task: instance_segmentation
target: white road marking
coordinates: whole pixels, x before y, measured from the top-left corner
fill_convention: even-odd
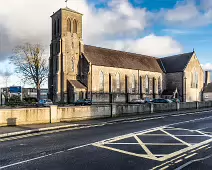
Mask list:
[[[201,118],[185,121],[183,121],[175,123],[169,124],[162,126],[154,128],[148,129],[141,131],[136,132],[133,134],[142,132],[144,133],[148,131],[153,130],[151,131],[157,130],[161,128],[165,128],[169,126],[177,125],[185,123],[193,122],[203,120],[212,118],[212,116],[208,116],[208,117]],[[43,156],[37,157],[30,159],[29,159],[22,161],[16,163],[10,164],[0,167],[0,169],[4,169],[10,167],[11,167],[22,164],[36,160],[51,156],[57,154],[63,153],[65,151],[58,151],[58,152],[50,154],[45,155]],[[68,149],[68,151],[69,151],[85,147],[92,145],[98,145],[96,144],[101,142],[95,142],[97,143],[92,143],[83,145]],[[80,128],[71,128],[71,130],[78,129],[82,129],[87,127],[82,127]],[[57,130],[57,132],[66,131],[68,130],[66,129],[62,129],[64,130]],[[182,152],[181,150],[181,152],[178,152],[171,155],[174,156]],[[196,147],[191,147],[193,148],[198,147],[200,145],[200,147],[202,143],[201,142],[198,146],[194,145]],[[212,140],[208,140],[203,143],[210,142],[212,141]],[[212,111],[203,111],[205,112],[200,112],[199,113],[210,112]],[[49,134],[54,132],[47,132],[49,133],[43,133],[45,134]],[[189,149],[184,149],[183,151],[187,151]],[[103,141],[107,141],[110,139],[105,139],[107,140],[103,140]],[[4,139],[0,139],[1,142]],[[149,158],[147,155],[146,158],[150,159]],[[146,156],[144,154],[143,157],[145,157]],[[125,136],[127,135],[123,135],[121,136]],[[7,137],[6,141],[8,139]],[[113,139],[115,138],[110,138]],[[101,147],[103,146],[98,146]],[[99,126],[101,126],[100,124]],[[132,134],[131,132],[130,134]]]
[[[11,164],[5,166],[1,166],[0,169],[3,169],[11,167],[22,164],[36,160],[40,159],[54,155],[62,153],[66,151],[70,151],[85,147],[89,146],[93,143],[89,144],[88,144],[75,147],[68,149],[64,151],[60,151],[53,153],[41,156],[26,160]]]
[[[177,168],[174,170],[180,170],[193,163],[196,162],[205,160],[211,157],[212,157],[212,155],[209,155],[209,156],[202,158],[194,160],[192,160]]]

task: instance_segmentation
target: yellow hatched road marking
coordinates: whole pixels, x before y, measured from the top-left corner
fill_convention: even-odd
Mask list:
[[[185,159],[187,159],[196,155],[197,155],[197,153],[193,153],[193,154],[186,156]]]
[[[181,160],[178,160],[174,163],[178,163],[183,161],[183,159],[179,159]]]
[[[164,170],[170,167],[168,165],[164,167],[159,170]]]
[[[145,158],[153,160],[155,160],[159,161],[159,159],[155,157],[151,157],[147,155],[143,154],[138,154],[126,151],[114,148],[109,147],[102,145],[97,144],[93,144],[93,146],[94,146],[106,149],[118,152],[123,153],[129,155],[135,156],[138,157]]]
[[[183,143],[188,146],[192,146],[192,145],[184,141],[169,133],[162,129],[160,130],[162,131],[173,138]]]
[[[141,146],[145,151],[149,157],[151,157],[155,159],[156,158],[146,146],[135,134],[134,137]]]

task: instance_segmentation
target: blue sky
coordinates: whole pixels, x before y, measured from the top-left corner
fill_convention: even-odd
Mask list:
[[[212,40],[212,23],[204,25],[206,24],[200,26],[180,25],[175,25],[167,24],[163,22],[157,22],[152,25],[145,30],[146,33],[153,32],[157,35],[162,36],[171,36],[183,46],[183,52],[188,52],[193,50],[193,48],[194,48],[202,64],[211,63],[212,61],[212,50],[211,46]],[[201,0],[192,1],[178,0],[129,0],[133,7],[138,8],[146,8],[148,11],[156,13],[160,12],[162,10],[172,10],[176,8],[177,4],[185,5],[190,2],[195,4],[197,8],[201,8],[199,10],[203,10],[201,4]],[[100,1],[92,0],[88,0],[89,3],[95,4],[96,9],[97,8],[109,8],[107,4],[108,4],[109,0],[98,0]],[[142,34],[143,37],[146,34]]]
[[[159,57],[168,56],[186,52],[190,52],[194,49],[204,69],[212,70],[212,50],[211,46],[212,40],[212,0],[69,0],[68,4],[69,8],[77,11],[83,13],[83,42],[87,44],[109,48],[137,53]],[[13,67],[8,60],[8,56],[12,55],[12,50],[15,46],[26,42],[43,44],[46,50],[46,58],[49,58],[49,45],[51,41],[51,20],[50,15],[61,7],[65,7],[65,2],[62,0],[7,0],[0,7],[0,86],[5,86],[2,77],[7,69],[13,73]],[[17,75],[12,74],[10,81],[10,85],[17,84],[22,84]]]

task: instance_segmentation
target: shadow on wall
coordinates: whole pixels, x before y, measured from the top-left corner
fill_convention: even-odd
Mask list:
[[[8,118],[7,121],[7,126],[16,126],[17,123],[16,122],[17,118]]]

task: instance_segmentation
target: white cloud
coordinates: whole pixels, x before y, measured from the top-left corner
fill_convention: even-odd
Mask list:
[[[212,71],[212,63],[205,63],[207,64],[202,64],[203,69],[207,71]]]
[[[204,26],[212,23],[212,5],[211,0],[201,0],[199,5],[198,6],[194,0],[185,0],[185,1],[177,3],[173,9],[170,9],[166,11],[162,11],[161,13],[163,13],[165,21],[169,23],[178,25],[179,26],[191,26],[189,27],[198,26]]]
[[[123,48],[121,50],[129,50],[133,52],[144,52],[150,55],[152,54],[161,55],[161,51],[157,54],[161,46],[163,53],[167,55],[171,53],[178,52],[179,50],[177,43],[170,37],[158,37],[154,35],[150,35],[142,39],[136,38],[141,35],[145,28],[149,26],[149,20],[152,15],[144,8],[135,8],[126,0],[113,0],[108,3],[108,8],[102,9],[97,9],[85,0],[79,0],[77,1],[70,1],[69,6],[73,9],[78,11],[84,14],[83,19],[83,38],[86,44],[99,45],[107,44],[110,42],[112,47],[114,43],[120,42],[124,45],[121,47],[127,47],[127,49]],[[0,7],[0,28],[4,31],[1,31],[3,34],[1,38],[1,50],[0,59],[5,59],[4,55],[10,52],[15,45],[28,41],[34,43],[39,42],[45,45],[48,51],[51,37],[51,22],[50,15],[61,7],[62,7],[66,4],[58,0],[35,0],[6,0]],[[122,41],[119,39],[129,39],[126,41]],[[133,48],[136,43],[137,48]],[[163,40],[165,43],[158,42]],[[155,52],[151,52],[153,48]]]
[[[111,42],[112,41],[105,42],[101,45],[106,47],[115,49],[120,50],[124,50],[136,53],[155,56],[159,57],[164,56],[181,53],[182,51],[182,47],[179,43],[168,36],[157,36],[153,34],[149,34],[151,35],[146,36],[143,38],[141,38],[133,40],[128,39],[126,40],[119,40]]]

